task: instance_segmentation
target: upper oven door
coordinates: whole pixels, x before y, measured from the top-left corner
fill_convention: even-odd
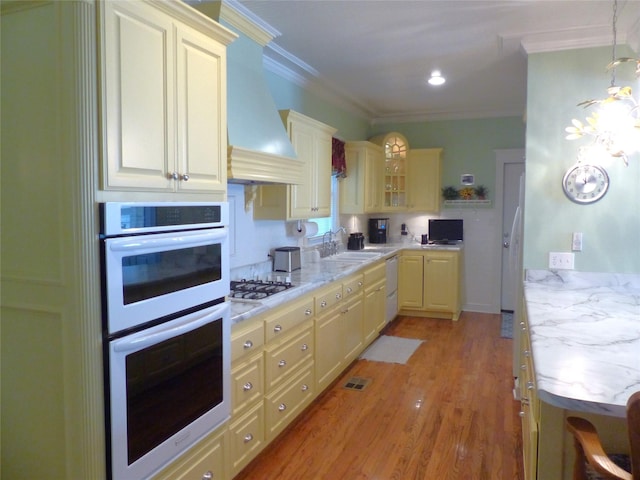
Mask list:
[[[120,331],[137,327],[151,321],[189,309],[223,297],[229,293],[228,234],[227,228],[210,229],[104,239],[104,263],[107,328],[110,335]]]

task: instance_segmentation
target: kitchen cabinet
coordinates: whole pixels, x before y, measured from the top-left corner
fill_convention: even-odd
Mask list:
[[[347,173],[347,177],[339,179],[339,210],[341,214],[362,214],[379,212],[381,208],[381,189],[382,185],[381,176],[383,168],[383,152],[382,147],[367,141],[360,141],[356,142],[345,142],[345,153]]]
[[[399,272],[399,300],[400,314],[443,318],[458,319],[461,311],[461,251],[445,250],[435,250],[411,251],[404,251],[400,257]]]
[[[331,213],[331,173],[332,137],[336,129],[291,110],[282,110],[280,114],[288,133],[299,160],[304,161],[303,174],[303,183],[295,185],[261,185],[258,190],[254,204],[254,219],[274,219],[293,220],[328,217]]]
[[[341,282],[334,282],[318,291],[315,295],[316,315],[315,326],[316,356],[315,362],[317,391],[321,392],[332,383],[342,370],[344,356],[340,341],[343,337],[343,325],[341,321],[342,296],[343,286]]]
[[[343,295],[344,293],[343,307],[341,311],[344,326],[343,347],[343,358],[345,367],[355,360],[360,352],[364,349],[364,329],[363,324],[364,306],[363,301],[364,283],[362,274],[357,274],[343,281]]]
[[[384,260],[368,268],[364,272],[364,306],[363,323],[364,331],[363,335],[364,339],[364,345],[366,346],[373,342],[384,327],[386,322],[386,318],[385,314],[386,310],[386,266]]]
[[[409,146],[406,138],[402,135],[396,132],[392,132],[387,134],[375,136],[370,139],[371,142],[381,146],[383,148],[384,162],[381,177],[381,188],[382,192],[381,207],[380,211],[385,212],[405,211],[407,208],[407,178],[408,172],[407,157]]]
[[[104,139],[102,186],[104,190],[120,190],[215,193],[222,200],[226,192],[226,47],[233,35],[211,21],[204,22],[195,12],[179,18],[164,5],[144,2],[99,1],[102,39],[102,111]]]
[[[227,425],[216,430],[172,463],[158,474],[153,477],[153,480],[201,480],[205,478],[225,480],[229,478],[225,460],[228,454]]]
[[[442,148],[432,148],[430,149],[413,149],[409,150],[407,160],[408,164],[407,191],[408,200],[407,207],[408,211],[427,212],[439,212],[441,201],[441,162]]]

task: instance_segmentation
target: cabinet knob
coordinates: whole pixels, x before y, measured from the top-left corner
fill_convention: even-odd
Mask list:
[[[306,309],[305,311],[305,315],[308,316],[312,314],[312,310],[310,309]]]
[[[178,180],[179,178],[179,176],[177,172],[173,172],[169,174],[168,175],[169,179]]]
[[[243,390],[246,391],[250,391],[253,387],[252,383],[250,382],[248,382],[243,385]]]
[[[285,411],[287,407],[286,404],[282,403],[278,406],[278,410],[281,412]]]
[[[362,287],[363,286],[363,282],[361,281],[359,281],[358,284],[359,287]]]
[[[209,471],[208,471],[202,476],[202,480],[213,480],[214,477],[213,472]]]
[[[321,306],[322,308],[326,307],[327,303],[327,302],[323,300],[321,303]]]
[[[336,299],[339,300],[342,298],[342,294],[340,293],[336,293]]]
[[[305,392],[308,391],[309,387],[307,384],[303,384],[301,388],[301,391]]]
[[[282,331],[282,329],[281,325],[275,325],[273,330],[274,330],[275,333],[278,333]]]
[[[534,386],[534,383],[532,381],[528,381],[526,385],[527,385],[527,390],[533,390]]]
[[[244,437],[244,443],[246,443],[250,442],[254,438],[252,434],[251,433],[247,433]]]
[[[308,350],[308,346],[305,342],[303,345],[302,343],[301,350],[301,351],[305,351]]]
[[[246,342],[245,340],[244,347],[245,349],[249,349],[253,347],[253,342],[251,340],[247,340]]]
[[[352,293],[352,288],[350,287],[347,288],[347,293],[350,293],[348,294]]]
[[[283,359],[279,361],[278,364],[279,367],[282,367],[286,366],[286,360]]]
[[[525,412],[524,411],[520,411],[519,414],[519,415],[522,419],[525,415]]]
[[[181,180],[186,182],[187,181],[188,181],[190,177],[189,176],[188,174],[184,174],[181,176]]]

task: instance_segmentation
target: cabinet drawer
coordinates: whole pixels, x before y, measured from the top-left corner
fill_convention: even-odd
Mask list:
[[[270,441],[288,425],[306,406],[310,404],[314,397],[314,387],[313,362],[298,374],[284,384],[281,388],[266,397],[265,404],[265,419],[267,440]]]
[[[245,362],[233,367],[231,374],[232,382],[232,412],[235,417],[249,405],[263,396],[264,392],[264,362],[262,354],[259,354]]]
[[[350,278],[343,282],[343,295],[345,300],[362,292],[364,287],[363,275],[361,274]]]
[[[331,310],[332,307],[338,304],[342,300],[343,292],[342,282],[335,282],[327,287],[320,290],[315,296],[315,310],[317,315],[321,315],[325,312]]]
[[[272,346],[268,346],[265,352],[265,363],[266,361],[265,376],[266,386],[268,391],[282,381],[288,373],[293,371],[304,362],[313,358],[314,350],[312,322],[309,322],[304,329],[287,340]]]
[[[237,331],[232,331],[231,340],[231,361],[232,363],[246,355],[252,354],[260,349],[264,343],[263,322],[261,321],[251,321],[248,325],[239,327]]]
[[[265,444],[264,423],[263,402],[261,402],[236,421],[231,424],[229,428],[230,438],[230,446],[232,463],[231,468],[231,476],[233,477],[257,455],[261,451]]]
[[[287,333],[291,331],[294,327],[303,322],[314,317],[314,297],[310,296],[294,302],[290,305],[283,308],[265,318],[265,340],[267,343],[279,337],[285,337]]]
[[[379,280],[384,279],[386,275],[386,265],[385,261],[382,261],[371,267],[367,268],[364,272],[364,282],[365,286],[369,286],[375,282]]]

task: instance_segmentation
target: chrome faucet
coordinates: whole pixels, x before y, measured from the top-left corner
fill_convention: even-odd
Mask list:
[[[336,254],[338,253],[338,242],[334,238],[338,233],[342,232],[346,233],[345,227],[340,226],[334,233],[331,229],[323,234],[322,241],[321,253],[321,257],[324,257]],[[330,241],[326,242],[326,236],[329,235],[329,240]]]

